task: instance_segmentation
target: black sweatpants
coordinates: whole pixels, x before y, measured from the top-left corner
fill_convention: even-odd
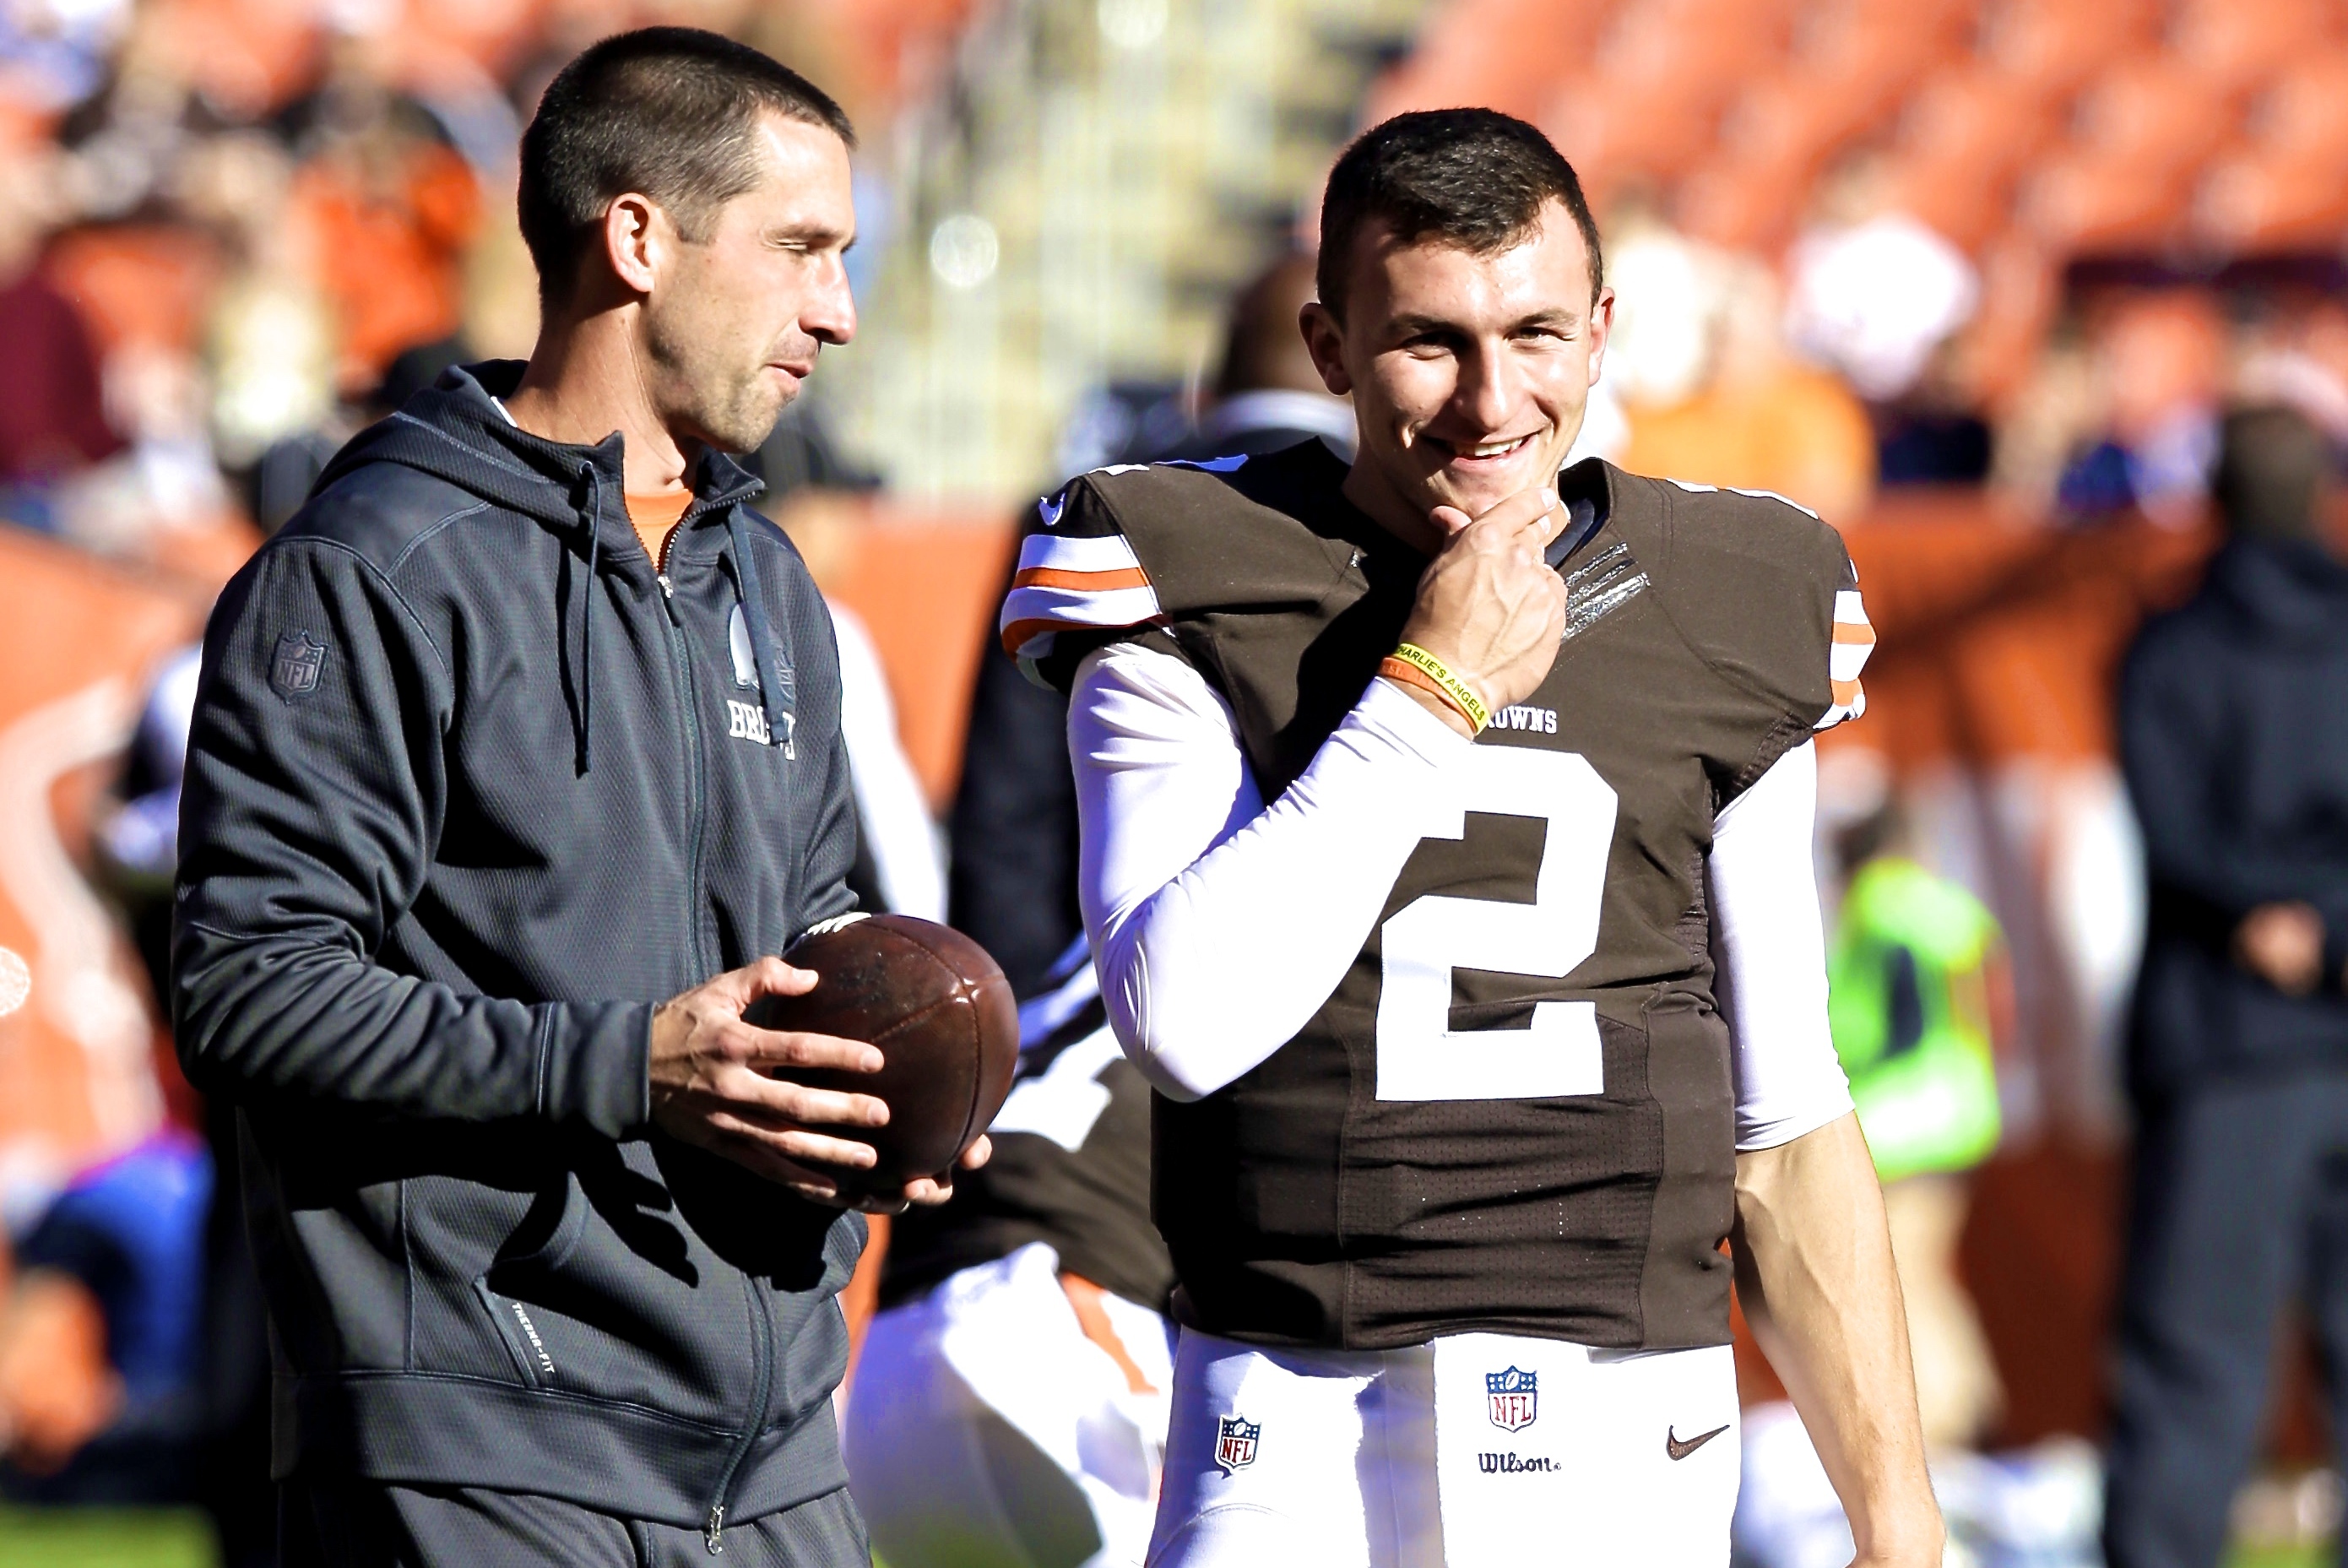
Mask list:
[[[623,1519],[551,1498],[468,1488],[409,1487],[351,1480],[319,1483],[295,1479],[280,1488],[280,1568],[870,1568],[870,1548],[861,1517],[844,1488],[789,1509],[725,1527],[719,1539],[722,1555],[713,1556],[702,1531]]]
[[[2339,1432],[2348,1429],[2348,1073],[2299,1072],[2265,1078],[2207,1084],[2141,1110],[2133,1180],[2129,1242],[2118,1311],[2114,1418],[2104,1541],[2110,1568],[2212,1568],[2223,1552],[2230,1501],[2254,1458],[2269,1401],[2269,1378],[2280,1315],[2292,1296],[2303,1302],[2316,1330]]]

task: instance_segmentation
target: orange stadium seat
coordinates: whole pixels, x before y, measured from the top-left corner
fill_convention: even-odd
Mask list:
[[[1948,1],[1896,6],[1886,0],[1872,0],[1836,14],[1808,34],[1795,58],[1795,77],[1812,93],[1839,108],[1848,135],[1869,129],[1892,112],[1929,69],[1952,64],[1966,52],[1973,16],[1968,5]]]
[[[2160,13],[2151,0],[2012,0],[1988,16],[1984,37],[1987,57],[1999,69],[2016,77],[2049,97],[2067,96],[2110,61],[2155,42]]]
[[[2264,155],[2317,160],[2338,157],[2348,148],[2348,48],[2338,43],[2308,57],[2277,77],[2270,88],[2255,100],[2246,123],[2252,144]]]
[[[461,54],[484,71],[495,74],[521,64],[520,57],[541,34],[546,7],[543,0],[407,0],[398,31],[407,37],[432,40]]]
[[[2226,90],[2239,95],[2261,87],[2302,58],[2338,38],[2340,19],[2331,0],[2260,0],[2256,5],[2239,0],[2183,0],[2170,23],[2168,49],[2187,67],[2220,84]]]
[[[2332,248],[2348,232],[2348,54],[2334,50],[2291,69],[2258,101],[2250,118],[2250,139],[2240,155],[2217,163],[2200,185],[2194,213],[2199,236],[2227,250]]]
[[[1977,67],[1937,74],[1902,111],[1893,149],[1891,175],[1896,202],[1966,249],[1978,249],[2007,222],[2014,180],[2055,134],[2054,115],[2044,98],[2016,78]]]
[[[1530,118],[1539,114],[1559,80],[1570,75],[1592,54],[1612,6],[1612,0],[1456,0],[1429,17],[1414,54],[1373,87],[1362,118],[1366,125],[1408,110],[1479,104]]]
[[[1662,0],[1624,8],[1586,65],[1555,88],[1537,120],[1580,169],[1586,166],[1595,191],[1601,195],[1627,180],[1677,181],[1710,150],[1721,111],[1745,82],[1769,67],[1782,52],[1790,18],[1785,6],[1725,0]]]
[[[2239,118],[2229,97],[2208,77],[2194,74],[2168,55],[2144,52],[2113,65],[2082,95],[2073,143],[2031,180],[2022,203],[2023,216],[2048,242],[2069,252],[2160,244],[2178,233],[2188,210],[2195,173],[2202,161],[2236,132]]]
[[[2202,159],[2236,131],[2240,119],[2234,103],[2209,77],[2188,69],[2174,54],[2147,52],[2119,60],[2099,74],[2080,97],[2074,138],[2082,146],[2113,159],[2168,169],[2181,168]]]
[[[1673,211],[1681,227],[1694,237],[1730,250],[1772,251],[1785,243],[1802,216],[1813,171],[1807,167],[1789,167],[1761,161],[1746,161],[1731,155],[1714,160],[1693,172],[1682,185]]]
[[[1960,9],[1945,6],[1917,18],[1896,18],[1880,12],[1852,12],[1824,29],[1814,46],[1800,50],[1783,73],[1763,78],[1742,91],[1721,118],[1720,155],[1695,176],[1683,195],[1683,217],[1699,236],[1734,248],[1775,249],[1802,219],[1808,187],[1838,154],[1884,128],[1916,76],[1952,47]]]
[[[1662,181],[1676,181],[1710,150],[1720,110],[1734,85],[1731,80],[1691,75],[1630,82],[1587,75],[1558,87],[1536,121],[1582,174],[1593,198],[1601,201],[1625,182],[1643,179]]]

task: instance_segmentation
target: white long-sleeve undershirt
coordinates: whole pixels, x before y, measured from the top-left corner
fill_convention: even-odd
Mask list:
[[[1457,833],[1460,778],[1471,744],[1394,684],[1376,679],[1305,770],[1268,809],[1262,800],[1227,705],[1189,664],[1163,653],[1123,644],[1091,654],[1078,667],[1068,726],[1082,830],[1078,892],[1111,1026],[1134,1062],[1159,1090],[1183,1100],[1209,1094],[1257,1066],[1294,1036],[1332,994],[1369,935],[1406,860],[1429,831]],[[1827,1030],[1823,941],[1809,851],[1816,763],[1807,744],[1782,760],[1717,818],[1709,880],[1723,1005],[1735,1044],[1738,1148],[1750,1150],[1789,1140],[1849,1111],[1851,1102]]]

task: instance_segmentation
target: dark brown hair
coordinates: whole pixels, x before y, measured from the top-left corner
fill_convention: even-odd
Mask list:
[[[1487,108],[1458,108],[1399,114],[1365,132],[1347,148],[1331,172],[1323,204],[1317,277],[1320,301],[1341,319],[1354,249],[1364,228],[1381,222],[1404,243],[1435,240],[1481,256],[1519,243],[1539,227],[1544,207],[1552,201],[1564,204],[1588,247],[1593,301],[1602,284],[1603,263],[1597,228],[1573,169],[1539,129],[1520,119]]]
[[[520,226],[538,272],[542,300],[552,305],[568,300],[580,263],[613,199],[633,190],[657,201],[688,241],[705,240],[719,207],[756,184],[758,166],[753,133],[759,112],[769,111],[829,129],[852,149],[854,129],[837,103],[800,75],[753,48],[701,29],[659,26],[620,34],[596,43],[565,66],[549,85],[521,140],[518,201]]]
[[[2232,408],[2224,418],[2219,455],[2211,480],[2212,495],[2230,532],[2261,538],[2310,540],[2321,535],[2320,502],[2333,469],[2333,455],[2325,438],[2307,418],[2296,410],[2278,404]]]

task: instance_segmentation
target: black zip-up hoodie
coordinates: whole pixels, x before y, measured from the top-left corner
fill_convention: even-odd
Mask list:
[[[2157,1097],[2219,1076],[2313,1068],[2348,1071],[2348,1001],[2341,979],[2348,962],[2348,567],[2317,543],[2243,537],[2223,547],[2195,600],[2147,627],[2129,656],[2119,707],[2123,763],[2146,842],[2150,895],[2147,943],[2136,997],[2129,1078],[2139,1097]],[[2234,962],[2230,944],[2241,919],[2260,903],[2304,901],[2322,914],[2326,933],[2323,984],[2308,998],[2285,995]]]
[[[757,483],[711,455],[660,573],[624,514],[621,439],[564,447],[515,428],[498,405],[519,364],[455,369],[338,455],[303,510],[230,583],[210,623],[186,778],[173,958],[179,1052],[196,1086],[238,1105],[247,1208],[276,1344],[275,1468],[411,1483],[459,1483],[563,1497],[616,1515],[705,1530],[792,1505],[844,1485],[829,1402],[847,1349],[836,1296],[861,1248],[864,1226],[653,1130],[646,1060],[652,1006],[847,911],[855,832],[832,629],[817,590],[784,534],[746,506]]]

